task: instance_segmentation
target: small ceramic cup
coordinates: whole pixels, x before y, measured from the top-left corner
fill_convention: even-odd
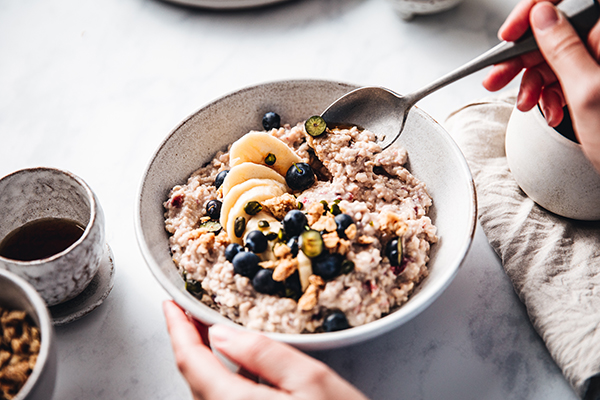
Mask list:
[[[33,287],[23,279],[8,271],[0,270],[0,307],[7,309],[25,311],[40,331],[40,350],[34,367],[29,377],[13,400],[38,400],[51,399],[54,390],[57,371],[57,356],[54,330],[51,317],[44,301]]]
[[[79,239],[65,250],[46,258],[30,261],[20,261],[0,256],[0,268],[11,271],[28,281],[40,294],[49,307],[74,298],[84,290],[97,272],[105,250],[104,215],[97,198],[88,185],[80,178],[69,172],[57,169],[41,167],[19,170],[0,179],[0,242],[9,233],[29,222],[44,218],[66,218],[79,223],[85,230]]]
[[[418,14],[431,14],[447,10],[455,6],[463,0],[388,0],[404,20],[409,20]]]
[[[548,125],[539,108],[535,107],[527,112],[522,112],[515,108],[512,113],[507,127],[505,147],[508,165],[515,180],[528,197],[547,210],[564,217],[589,221],[600,220],[600,175],[584,155],[581,146],[569,132],[573,127],[569,124],[562,124],[561,133]]]

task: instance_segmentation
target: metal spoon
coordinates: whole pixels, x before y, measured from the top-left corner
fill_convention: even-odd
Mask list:
[[[455,81],[491,65],[496,64],[537,49],[537,44],[531,32],[530,30],[515,42],[502,42],[485,53],[455,70],[417,91],[403,96],[385,88],[377,87],[363,87],[352,91],[343,96],[330,105],[321,115],[328,125],[355,125],[374,133],[382,149],[389,147],[401,134],[410,109],[417,102],[429,94]],[[582,38],[586,38],[588,33],[600,17],[600,8],[597,0],[564,0],[557,6],[566,16]]]

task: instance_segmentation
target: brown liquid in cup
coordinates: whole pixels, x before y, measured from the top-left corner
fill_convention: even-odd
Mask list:
[[[69,247],[81,237],[85,229],[82,225],[75,221],[69,219],[59,218],[43,218],[37,220],[31,221],[9,233],[0,243],[0,256],[11,259],[21,261],[29,261],[47,258],[61,252]]]

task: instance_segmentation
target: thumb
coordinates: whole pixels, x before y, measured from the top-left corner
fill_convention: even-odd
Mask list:
[[[580,87],[578,83],[589,78],[593,74],[597,73],[599,67],[565,16],[561,13],[550,2],[540,2],[533,7],[530,15],[531,25],[539,47],[544,57],[557,76],[559,80],[567,98],[576,94],[569,93],[569,89]]]

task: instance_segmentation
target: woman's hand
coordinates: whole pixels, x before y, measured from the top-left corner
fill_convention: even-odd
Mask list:
[[[365,396],[324,364],[287,345],[273,341],[258,333],[250,333],[220,325],[212,326],[209,331],[211,345],[224,355],[250,373],[270,382],[272,386],[256,383],[230,371],[219,362],[212,352],[203,342],[201,335],[182,310],[173,301],[165,301],[163,307],[176,361],[179,369],[189,384],[195,399],[215,400],[219,399],[296,399],[317,400],[322,399],[365,400]]]
[[[596,24],[589,34],[586,47],[567,20],[552,4],[559,1],[523,0],[516,6],[499,31],[500,38],[509,41],[517,40],[530,26],[541,51],[529,53],[515,59],[496,65],[482,83],[488,90],[495,91],[501,89],[524,69],[517,101],[517,108],[522,111],[527,111],[539,103],[550,126],[557,126],[563,118],[563,105],[568,104],[575,130],[584,152],[600,173],[600,64],[600,24]]]

